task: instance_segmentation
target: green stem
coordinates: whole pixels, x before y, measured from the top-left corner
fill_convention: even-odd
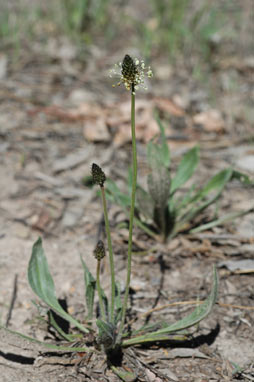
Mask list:
[[[135,89],[134,84],[132,84],[131,95],[131,121],[132,143],[132,171],[133,175],[132,186],[131,206],[130,210],[129,227],[128,252],[127,261],[127,272],[126,285],[123,306],[121,323],[119,329],[118,341],[120,342],[121,340],[125,319],[128,301],[129,292],[131,275],[132,246],[132,241],[133,225],[134,217],[135,201],[137,178],[137,158],[136,145],[135,122]]]
[[[101,314],[103,320],[106,321],[106,317],[105,310],[103,302],[102,293],[102,291],[100,283],[100,260],[98,260],[97,263],[96,281],[97,290],[99,299],[99,303]]]
[[[109,253],[109,257],[111,276],[111,321],[113,324],[114,320],[114,315],[115,295],[115,280],[114,261],[114,257],[113,253],[111,237],[109,225],[109,221],[108,217],[106,200],[104,187],[101,187],[101,194],[104,212],[105,227],[106,231],[108,244]]]

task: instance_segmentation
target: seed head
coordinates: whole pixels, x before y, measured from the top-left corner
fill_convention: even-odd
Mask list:
[[[94,256],[98,261],[105,257],[105,250],[104,243],[100,240],[99,240],[95,248],[93,254],[94,252]]]
[[[91,172],[94,184],[98,184],[101,187],[103,187],[106,180],[106,178],[105,174],[102,170],[97,164],[93,163],[92,166]]]

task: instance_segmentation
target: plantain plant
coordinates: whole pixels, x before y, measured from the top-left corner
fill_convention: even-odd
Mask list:
[[[51,349],[68,352],[83,352],[87,354],[103,352],[106,358],[108,367],[122,380],[131,382],[138,378],[137,371],[130,369],[126,370],[118,363],[131,346],[137,345],[158,343],[175,338],[177,333],[185,333],[184,330],[195,325],[206,317],[211,311],[216,301],[218,289],[218,280],[216,270],[213,266],[213,284],[209,295],[206,300],[197,306],[192,313],[174,323],[162,322],[157,322],[153,324],[144,324],[134,330],[128,318],[127,312],[131,274],[132,246],[132,233],[134,218],[137,171],[137,162],[135,128],[135,90],[144,83],[145,74],[151,77],[151,69],[145,67],[143,61],[139,62],[126,55],[123,62],[119,64],[120,70],[120,81],[131,94],[131,105],[132,153],[132,187],[130,207],[129,240],[128,244],[125,291],[122,300],[120,287],[115,277],[114,256],[108,219],[105,186],[106,176],[102,169],[96,164],[92,164],[92,174],[93,182],[99,186],[102,201],[107,238],[111,278],[111,293],[109,299],[100,284],[100,269],[101,261],[106,255],[106,250],[103,242],[99,241],[94,250],[94,255],[97,261],[96,276],[93,275],[82,257],[81,261],[84,273],[86,314],[81,322],[62,308],[57,298],[53,279],[51,275],[40,237],[33,246],[32,253],[28,267],[28,281],[34,293],[48,308],[49,323],[55,330],[68,344],[63,346],[50,343],[42,343],[47,347]],[[56,316],[60,316],[70,324],[72,332],[66,332],[57,323]],[[41,342],[33,338],[16,333],[32,341]],[[95,299],[96,291],[98,295],[98,304]],[[154,151],[154,146],[150,146]]]
[[[243,211],[233,212],[225,215],[218,218],[215,216],[210,220],[205,223],[199,223],[200,214],[219,199],[227,184],[232,180],[237,179],[247,185],[253,184],[247,175],[237,171],[230,167],[220,171],[211,178],[203,187],[199,187],[194,183],[183,190],[182,189],[191,178],[194,173],[199,162],[199,146],[196,146],[187,151],[183,157],[174,175],[170,169],[171,162],[170,151],[166,139],[165,130],[160,119],[156,117],[160,130],[160,137],[159,142],[154,140],[148,143],[147,148],[147,160],[150,171],[147,177],[147,191],[140,185],[137,186],[137,200],[135,212],[135,223],[149,235],[154,238],[166,242],[168,238],[172,238],[181,232],[193,233],[202,231],[227,222],[252,211],[253,208]],[[107,183],[108,197],[127,211],[131,200],[130,194],[123,193],[114,181],[108,179]],[[129,188],[132,182],[132,173],[130,169],[128,178]]]

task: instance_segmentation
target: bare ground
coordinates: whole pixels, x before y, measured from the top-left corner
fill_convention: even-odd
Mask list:
[[[90,59],[95,65],[83,67],[79,60],[40,55],[35,47],[16,67],[10,66],[8,74],[1,81],[0,99],[0,290],[1,324],[15,330],[42,340],[53,341],[45,326],[36,320],[37,312],[31,301],[35,298],[28,284],[26,273],[33,243],[39,235],[43,236],[44,247],[59,297],[66,298],[69,311],[81,320],[84,315],[84,295],[83,278],[79,255],[83,255],[91,270],[95,269],[92,251],[101,231],[102,210],[95,190],[83,185],[82,178],[89,175],[91,163],[96,162],[103,166],[105,172],[122,186],[130,156],[130,146],[124,132],[129,126],[125,116],[126,94],[118,88],[114,94],[106,78],[103,63],[113,63],[102,55]],[[240,83],[245,84],[245,91],[235,94],[224,92],[218,93],[215,105],[210,104],[208,90],[195,88],[184,72],[169,78],[170,85],[166,86],[164,80],[158,80],[148,94],[138,96],[144,101],[141,110],[147,110],[148,117],[141,113],[136,116],[144,119],[144,126],[138,144],[138,153],[140,166],[139,179],[142,183],[146,172],[144,139],[152,130],[150,112],[155,106],[164,118],[171,117],[166,132],[172,152],[174,168],[185,149],[199,141],[201,145],[201,159],[195,180],[201,184],[218,170],[234,164],[240,171],[244,165],[249,175],[253,177],[254,169],[250,164],[253,157],[253,128],[250,118],[245,118],[246,99],[250,99],[253,94],[252,68],[247,65],[243,68],[233,67]],[[211,315],[194,330],[192,338],[182,345],[171,343],[135,350],[135,357],[143,363],[138,381],[179,381],[183,382],[234,381],[251,381],[254,377],[254,315],[253,268],[234,271],[219,267],[220,285],[219,300]],[[134,234],[134,251],[132,286],[132,316],[143,322],[150,308],[158,307],[179,301],[189,301],[206,298],[210,288],[212,264],[254,258],[254,216],[250,214],[228,224],[197,235],[180,235],[166,245],[156,243],[137,229]],[[92,359],[77,370],[70,356],[46,353],[43,347],[24,340],[1,329],[0,360],[1,380],[5,382],[52,381],[113,381],[118,379],[107,370],[103,359]],[[127,231],[116,227],[124,218],[118,207],[110,206],[110,215],[116,259],[116,272],[118,280],[124,280],[127,248]],[[227,187],[220,204],[221,213],[253,206],[253,188],[234,183]],[[150,320],[166,319],[171,323],[193,309],[193,305],[166,307],[153,313]],[[205,114],[201,123],[195,122],[195,116],[208,109],[215,109],[218,115],[211,127],[211,117]],[[229,63],[214,76],[217,80],[222,74],[226,76],[235,64]],[[109,289],[109,270],[106,262],[103,273],[103,285]],[[120,119],[119,125],[110,118],[115,112]],[[13,294],[15,303],[10,311]],[[148,251],[145,256],[140,255],[140,251]]]

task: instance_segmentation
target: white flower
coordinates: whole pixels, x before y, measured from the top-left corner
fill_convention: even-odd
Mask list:
[[[120,77],[120,81],[116,84],[119,85],[124,84],[127,90],[132,90],[133,92],[140,87],[146,89],[145,82],[146,77],[150,78],[154,75],[150,67],[146,67],[143,60],[138,60],[137,58],[133,59],[128,55],[125,55],[123,62],[119,62],[118,64],[115,64],[114,68],[110,70],[110,77],[116,76]]]

